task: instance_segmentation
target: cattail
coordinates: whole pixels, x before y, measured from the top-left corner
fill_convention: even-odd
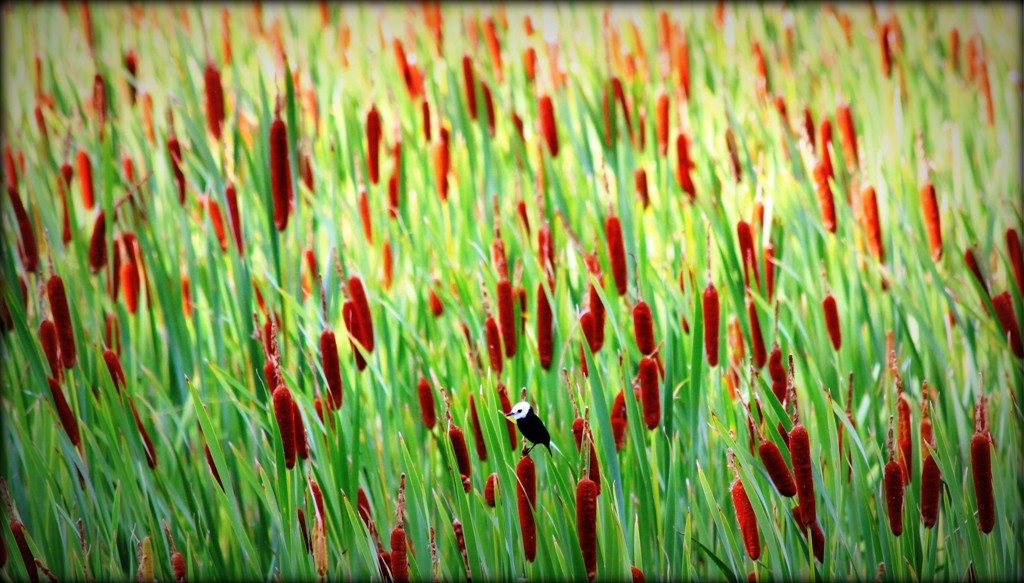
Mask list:
[[[332,329],[328,327],[323,330],[320,339],[321,362],[324,375],[328,388],[328,403],[332,409],[339,409],[342,402],[342,383],[336,338]]]
[[[751,47],[754,58],[756,74],[755,83],[755,88],[758,99],[765,99],[769,92],[769,79],[766,62],[759,42],[753,41]]]
[[[143,125],[147,139],[151,144],[155,144],[155,133],[152,115],[152,95],[148,92],[144,92],[142,95],[142,103],[143,107],[142,111]]]
[[[1014,228],[1008,228],[1005,233],[1005,236],[1008,254],[1018,288],[1024,294],[1024,251],[1022,251],[1022,243],[1018,231]]]
[[[486,342],[492,370],[499,376],[502,372],[503,368],[501,339],[501,335],[497,323],[492,316],[488,315],[485,324]]]
[[[421,376],[417,385],[422,420],[428,431],[432,429],[436,422],[435,403],[432,389],[430,383],[425,377]]]
[[[191,294],[190,281],[188,274],[182,274],[181,279],[181,288],[183,311],[184,315],[188,318],[192,318],[193,309],[192,298]]]
[[[348,287],[351,298],[354,303],[359,321],[360,338],[358,338],[368,352],[373,352],[375,345],[372,317],[368,301],[361,278],[355,274],[348,279]]]
[[[800,513],[803,527],[816,523],[816,507],[808,432],[804,426],[797,421],[796,425],[790,430],[788,443],[791,455],[798,500],[801,509]]]
[[[859,165],[859,160],[856,139],[856,133],[853,119],[850,111],[850,107],[848,103],[842,103],[837,107],[836,120],[839,126],[841,142],[847,167],[851,169],[855,168]]]
[[[536,470],[535,465],[531,457],[525,456],[520,458],[516,466],[517,488],[517,506],[522,536],[525,559],[529,562],[533,562],[536,556],[536,526],[533,511],[536,500]]]
[[[910,404],[904,393],[900,392],[897,397],[897,444],[899,453],[898,462],[903,473],[903,484],[907,484],[911,482],[912,458],[913,453],[911,434],[911,419]]]
[[[806,105],[803,110],[803,130],[811,145],[812,149],[816,148],[815,138],[816,136],[814,128],[815,128],[813,117],[809,108]]]
[[[102,140],[108,112],[106,90],[105,82],[101,74],[98,73],[94,75],[93,86],[93,108],[96,113],[100,139]]]
[[[206,103],[207,124],[210,132],[217,141],[221,141],[222,129],[225,118],[225,111],[223,91],[220,72],[212,61],[208,61],[204,70],[204,76]]]
[[[467,109],[471,119],[476,120],[477,113],[476,87],[472,59],[467,53],[461,59]]]
[[[646,170],[641,166],[635,172],[634,180],[635,182],[635,189],[644,209],[647,209],[650,203]]]
[[[488,132],[491,137],[495,136],[496,126],[496,119],[494,102],[490,87],[487,83],[481,81],[481,88],[483,94]]]
[[[702,296],[703,300],[702,304],[704,323],[704,337],[705,353],[708,364],[712,367],[717,366],[719,357],[719,340],[720,312],[718,292],[709,278]]]
[[[369,524],[372,520],[372,516],[369,501],[364,489],[360,486],[357,491],[357,512],[359,516],[365,523]]]
[[[632,583],[645,583],[646,580],[642,571],[637,566],[633,565],[631,568],[631,579]]]
[[[883,246],[876,194],[874,187],[870,185],[866,185],[861,191],[862,215],[864,222],[864,227],[867,233],[867,241],[868,247],[872,255],[880,262],[885,262],[885,251]]]
[[[810,525],[810,529],[812,545],[812,552],[819,563],[823,563],[824,551],[824,534],[819,523],[816,521]],[[797,523],[803,525],[804,523],[801,517],[801,510],[799,505],[792,508],[792,515]],[[802,526],[802,532],[806,527]]]
[[[39,264],[39,251],[31,219],[18,193],[16,185],[8,185],[8,194],[12,204],[19,233],[18,249],[26,272],[35,273]]]
[[[129,260],[125,262],[120,266],[119,275],[121,286],[125,291],[125,305],[130,314],[135,314],[138,308],[139,280],[139,275],[138,268],[134,261]]]
[[[390,540],[391,547],[390,556],[390,567],[392,576],[396,582],[407,582],[409,579],[407,549],[406,533],[404,528],[401,524],[392,530]]]
[[[170,157],[172,172],[176,183],[178,196],[180,204],[184,205],[185,197],[185,179],[183,171],[181,167],[182,161],[181,145],[177,137],[172,133],[167,142],[167,146]]]
[[[439,132],[439,140],[432,145],[433,160],[435,173],[435,181],[438,194],[442,201],[446,201],[448,197],[449,184],[448,177],[450,166],[450,158],[448,138],[448,133],[447,129],[442,127]]]
[[[774,442],[763,438],[758,446],[758,453],[762,461],[769,476],[780,495],[787,497],[791,497],[797,494],[797,488],[789,469],[777,445]]]
[[[62,389],[56,380],[50,377],[48,381],[55,408],[57,412],[59,420],[69,439],[72,445],[76,447],[80,445],[80,436],[78,422],[66,399]]]
[[[434,288],[431,288],[428,300],[430,311],[436,318],[442,315],[444,311],[444,306]]]
[[[205,457],[211,472],[219,487],[224,491],[224,486],[218,471],[215,464],[208,444],[204,444]]]
[[[654,430],[660,422],[661,414],[661,407],[659,390],[658,367],[656,361],[649,357],[645,357],[640,360],[639,371],[642,404],[645,423],[649,429]]]
[[[551,364],[553,353],[553,314],[546,291],[542,282],[538,282],[537,293],[537,339],[538,353],[541,365],[544,370],[548,370]]]
[[[627,412],[625,400],[625,391],[621,388],[613,402],[610,413],[610,422],[617,451],[620,451],[623,446],[626,435],[627,423]]]
[[[655,348],[652,315],[649,305],[645,301],[639,300],[632,310],[634,329],[634,333],[637,346],[642,355],[649,355],[653,353]]]
[[[312,545],[310,540],[309,533],[306,523],[305,516],[301,508],[297,508],[297,517],[300,533],[303,539],[304,545],[308,554],[312,554]]]
[[[227,236],[221,211],[219,204],[215,198],[207,196],[200,196],[200,204],[209,216],[211,224],[214,230],[214,233],[222,250],[227,250],[228,245]]]
[[[940,219],[939,207],[934,186],[929,179],[920,189],[919,193],[921,201],[923,215],[933,259],[939,261],[942,255],[942,237]]]
[[[81,195],[83,204],[86,208],[91,210],[94,206],[95,202],[92,175],[92,168],[90,159],[88,154],[85,150],[80,149],[77,154],[76,161]]]
[[[761,549],[757,518],[742,482],[737,478],[731,486],[731,493],[738,524],[739,524],[746,551],[751,560],[757,561],[761,553]]]
[[[378,567],[380,571],[382,582],[389,583],[393,582],[392,571],[391,555],[389,551],[383,551],[378,552]]]
[[[34,583],[39,580],[36,561],[25,537],[25,526],[18,518],[12,518],[9,523],[11,530],[25,566],[30,581]]]
[[[824,227],[829,233],[836,233],[836,224],[835,207],[833,195],[829,181],[831,175],[830,168],[827,167],[822,158],[814,167],[813,171],[817,196],[822,217],[822,223]]]
[[[681,132],[676,135],[676,148],[677,154],[676,175],[677,181],[684,192],[688,195],[691,202],[694,200],[696,195],[695,186],[692,179],[691,172],[694,165],[689,153],[688,143],[686,135]]]
[[[119,359],[116,353],[108,349],[103,352],[103,357],[110,376],[118,392],[126,386],[126,377]]]
[[[470,413],[475,443],[476,452],[480,461],[486,461],[487,457],[487,451],[477,410],[475,406],[475,401],[474,396],[470,393],[469,402]]]
[[[498,477],[497,473],[491,473],[486,480],[484,492],[485,501],[487,505],[493,508],[496,504],[496,495],[497,481]]]
[[[502,411],[510,411],[512,406],[506,387],[503,384],[499,382],[497,386],[497,390],[500,402],[502,406]],[[516,424],[506,419],[505,422],[511,450],[515,450],[517,443],[517,433]]]
[[[292,404],[292,413],[296,455],[300,459],[308,459],[309,455],[309,450],[305,427],[297,402],[293,399]]]
[[[380,143],[382,132],[382,127],[380,114],[375,105],[372,105],[366,116],[367,163],[367,167],[370,180],[372,184],[377,184],[379,180],[379,161]]]
[[[597,493],[600,494],[601,486],[601,478],[597,455],[592,433],[583,417],[576,417],[573,422],[572,426],[572,430],[578,453],[582,451],[584,440],[589,444],[589,460],[587,476],[595,483],[597,489]],[[586,433],[586,441],[584,438]]]
[[[763,247],[764,266],[764,270],[766,274],[766,288],[767,296],[769,300],[773,297],[775,286],[775,275],[776,265],[774,253],[775,249],[773,245],[769,242]]]
[[[354,300],[347,300],[343,306],[343,318],[345,325],[350,337],[350,342],[358,370],[361,371],[365,369],[367,363],[362,351],[357,347],[357,343],[361,344],[360,336],[362,336],[361,325]]]
[[[627,289],[627,267],[621,225],[618,217],[614,214],[609,214],[605,221],[605,233],[607,241],[609,257],[611,265],[612,273],[617,291],[620,296],[625,294]]]
[[[822,307],[829,336],[834,349],[838,351],[841,347],[842,343],[841,331],[837,305],[833,294],[828,293],[822,301]]]
[[[894,536],[901,536],[903,528],[902,512],[904,499],[903,488],[904,484],[903,473],[899,464],[894,460],[891,451],[889,461],[884,468],[884,485],[890,530]],[[889,439],[891,448],[892,435],[891,417],[890,420]]]
[[[283,231],[287,226],[289,217],[291,200],[291,179],[288,150],[287,126],[280,116],[280,112],[275,110],[275,116],[270,126],[269,139],[271,186],[274,214],[274,222],[278,231]]]
[[[576,494],[576,514],[578,541],[589,580],[593,580],[597,573],[597,534],[596,527],[597,509],[596,504],[597,488],[594,482],[586,477],[582,477],[578,483]]]
[[[157,465],[156,451],[153,443],[147,431],[140,418],[134,403],[133,399],[129,397],[129,403],[131,407],[134,419],[136,425],[145,448],[145,452],[147,463],[151,469],[156,469]]]
[[[600,283],[601,279],[596,255],[591,255],[588,259],[588,269],[598,280],[598,284],[591,283],[588,292],[588,310],[593,314],[593,328],[592,335],[587,337],[592,351],[597,352],[602,348],[604,339],[604,332],[606,317],[606,309],[597,291],[597,287]]]
[[[749,271],[753,271],[755,282],[760,285],[759,273],[757,268],[756,257],[753,240],[753,230],[750,224],[743,220],[737,221],[737,237],[742,260],[744,267],[744,273],[746,285],[750,287]]]
[[[358,205],[361,225],[364,237],[368,244],[372,245],[373,241],[372,224],[371,214],[369,205],[369,201],[365,187],[361,184],[358,189]]]
[[[176,583],[185,583],[186,579],[187,569],[185,558],[183,554],[178,551],[174,551],[171,556],[172,572]]]
[[[887,78],[891,76],[892,58],[892,54],[889,36],[889,23],[884,23],[880,26],[879,33],[881,60],[883,73]]]
[[[225,192],[225,196],[232,233],[239,255],[243,254],[243,243],[240,218],[238,206],[236,189],[234,185],[229,183],[226,187]]]
[[[90,241],[88,253],[89,262],[91,271],[95,274],[106,265],[107,261],[106,235],[105,222],[105,212],[101,209],[96,217]]]
[[[554,111],[552,101],[550,96],[546,94],[542,94],[539,99],[538,106],[538,111],[540,127],[540,132],[544,138],[550,153],[552,157],[557,157],[559,149],[559,145]]]
[[[975,432],[971,440],[970,445],[972,475],[978,510],[978,524],[980,532],[987,534],[991,532],[995,525],[995,514],[991,459],[991,439],[987,433],[987,422],[984,418],[984,400],[976,415]]]
[[[768,359],[763,337],[756,308],[751,294],[748,288],[746,303],[750,325],[751,341],[754,365],[759,369],[764,366]]]
[[[669,103],[668,96],[663,89],[658,92],[656,99],[655,111],[656,131],[656,139],[658,146],[658,154],[664,157],[668,151],[668,139],[670,128]]]
[[[58,334],[56,326],[52,320],[48,319],[44,319],[41,323],[39,329],[40,343],[50,368],[51,374],[54,379],[60,379],[62,372],[59,355]]]
[[[1010,345],[1014,354],[1018,358],[1024,358],[1024,342],[1022,342],[1021,331],[1015,314],[1011,296],[1009,291],[1005,291],[992,297],[993,306],[1004,335],[1008,336]]]
[[[935,443],[929,413],[927,397],[924,398],[921,427],[922,451],[927,451],[922,470],[920,495],[921,501],[921,514],[923,523],[926,528],[932,528],[937,522],[942,481],[941,472],[932,454]],[[927,384],[922,389],[922,394],[927,392]]]
[[[731,128],[727,128],[725,136],[727,149],[729,156],[730,162],[734,177],[735,182],[738,184],[742,181],[742,167],[734,134]]]
[[[516,343],[515,312],[513,288],[509,280],[504,278],[497,283],[497,291],[498,317],[500,324],[500,330],[505,350],[505,357],[510,358],[516,354]]]
[[[471,486],[470,478],[471,476],[471,465],[464,434],[461,428],[451,422],[448,432],[449,439],[455,456],[458,468],[463,484],[465,492],[469,493]]]
[[[50,304],[54,322],[57,328],[60,351],[61,362],[66,370],[73,367],[76,361],[76,348],[74,334],[63,281],[60,276],[54,274],[47,282],[47,297]]]
[[[273,391],[273,404],[284,452],[286,469],[291,469],[295,466],[296,456],[293,404],[293,400],[290,391],[284,385],[280,385]]]

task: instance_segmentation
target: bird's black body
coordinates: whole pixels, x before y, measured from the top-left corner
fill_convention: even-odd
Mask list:
[[[528,455],[536,445],[544,445],[550,453],[550,435],[542,420],[533,411],[529,403],[522,401],[513,406],[511,411],[502,413],[507,418],[515,420],[518,428],[523,437],[533,444],[523,451],[523,455]]]
[[[544,445],[550,451],[550,435],[543,422],[531,409],[525,418],[517,420],[517,426],[524,437],[534,445]],[[532,446],[526,453],[532,450]]]

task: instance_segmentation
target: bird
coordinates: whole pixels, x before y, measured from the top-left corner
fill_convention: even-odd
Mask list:
[[[515,404],[509,412],[502,412],[505,417],[515,421],[520,432],[525,438],[533,444],[527,449],[523,450],[523,455],[528,455],[536,445],[544,445],[551,454],[550,441],[550,436],[548,431],[540,417],[535,414],[530,404],[524,400]]]

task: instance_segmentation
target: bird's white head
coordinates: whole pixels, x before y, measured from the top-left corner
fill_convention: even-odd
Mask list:
[[[512,407],[511,411],[505,414],[505,416],[518,421],[527,417],[531,410],[531,406],[527,401],[522,401],[517,403]]]

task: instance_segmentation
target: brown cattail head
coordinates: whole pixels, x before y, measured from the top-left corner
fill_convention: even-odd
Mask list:
[[[538,111],[540,132],[544,139],[551,157],[557,157],[559,148],[557,129],[552,101],[550,96],[546,94],[542,94],[539,98],[538,105]]]
[[[285,122],[281,119],[279,111],[275,111],[275,117],[271,123],[269,135],[270,167],[271,190],[273,202],[274,224],[278,231],[283,231],[287,226],[289,218],[291,202],[291,176],[289,162],[287,128]]]
[[[797,490],[796,485],[788,467],[777,445],[772,441],[762,438],[761,442],[758,447],[758,452],[768,474],[779,493],[785,497],[791,497],[797,494]]]
[[[702,304],[704,324],[704,342],[706,359],[710,367],[716,367],[718,363],[719,353],[720,311],[718,292],[711,280],[709,278],[702,295]]]
[[[995,510],[991,461],[991,442],[988,435],[977,429],[970,442],[972,476],[978,511],[978,524],[980,532],[987,534],[991,532],[995,525]]]
[[[442,126],[439,131],[439,139],[431,146],[436,188],[438,195],[442,201],[446,201],[448,197],[449,183],[448,176],[450,168],[450,155],[448,139],[448,130]]]
[[[885,465],[884,472],[884,485],[890,530],[894,536],[899,536],[902,534],[903,526],[902,514],[904,497],[902,472],[899,464],[894,461],[890,461]]]
[[[831,168],[825,164],[826,158],[823,157],[814,167],[813,172],[815,182],[815,186],[824,228],[831,233],[835,233],[837,225],[836,220],[834,199],[830,183],[831,173]]]
[[[16,185],[9,185],[7,191],[12,204],[19,233],[18,249],[25,271],[31,273],[36,273],[39,263],[39,252],[32,221],[18,193]]]
[[[543,369],[548,370],[551,364],[553,353],[553,315],[551,306],[543,282],[538,282],[537,293],[537,340],[538,352],[540,363]]]
[[[496,504],[496,493],[498,476],[497,473],[491,473],[486,480],[484,492],[485,501],[492,509]]]
[[[802,526],[807,527],[816,522],[816,507],[809,441],[807,429],[799,422],[790,430],[788,442],[793,465],[794,477],[800,509]]]
[[[627,423],[627,413],[624,389],[620,389],[613,402],[610,413],[610,420],[617,452],[623,447],[626,435]]]
[[[126,378],[119,357],[113,350],[108,349],[103,352],[103,358],[113,383],[119,393],[126,385]]]
[[[643,210],[649,208],[650,201],[647,177],[646,171],[643,167],[639,167],[635,172],[634,180],[636,192],[641,202]]]
[[[1014,354],[1018,358],[1024,358],[1024,341],[1022,341],[1022,334],[1019,322],[1014,312],[1013,301],[1009,291],[1005,291],[992,297],[993,306],[1003,334],[1009,338],[1009,343]]]
[[[290,391],[284,385],[280,385],[273,391],[273,405],[284,452],[286,469],[293,469],[296,459],[296,451],[294,421],[293,401]]]
[[[476,451],[480,461],[486,461],[487,457],[487,452],[486,445],[483,438],[482,428],[480,422],[473,394],[471,393],[469,397],[469,404],[471,421],[474,437]]]
[[[58,333],[56,326],[52,320],[48,319],[44,319],[40,324],[39,331],[40,343],[50,368],[51,376],[56,379],[61,379],[63,371],[60,362]]]
[[[464,434],[461,428],[451,422],[448,431],[448,435],[455,457],[465,492],[469,493],[471,486],[470,478],[471,476],[471,465]]]
[[[57,381],[52,378],[48,378],[49,386],[58,418],[70,441],[77,448],[80,444],[80,436],[78,422],[64,395],[63,391]]]
[[[1018,231],[1014,228],[1008,228],[1005,233],[1007,251],[1013,271],[1014,278],[1021,293],[1024,293],[1024,251]]]
[[[29,580],[34,583],[38,581],[38,569],[35,558],[27,542],[24,525],[18,518],[13,518],[8,522],[23,561]]]
[[[516,331],[514,291],[512,285],[507,278],[503,278],[498,282],[496,291],[498,312],[498,317],[500,324],[500,330],[504,346],[506,358],[511,358],[515,355],[517,346]]]
[[[304,423],[297,403],[293,398],[292,403],[292,416],[296,455],[300,459],[308,459],[309,455],[309,450]]]
[[[935,445],[934,434],[930,417],[927,380],[922,385],[922,418],[920,428],[922,447],[922,453],[925,457],[922,468],[920,497],[922,522],[926,528],[932,528],[937,522],[942,481],[941,472],[933,456],[932,451]]]
[[[477,104],[476,85],[472,59],[469,54],[464,54],[461,61],[466,99],[467,110],[472,120],[476,120],[478,111]]]
[[[54,274],[46,283],[47,295],[57,330],[60,350],[61,362],[65,369],[73,368],[77,358],[74,334],[63,281],[59,275]]]
[[[737,478],[733,483],[731,487],[732,498],[745,549],[749,558],[755,562],[760,558],[761,550],[757,518],[741,480]]]
[[[868,183],[861,191],[861,214],[867,236],[867,244],[870,252],[880,263],[885,261],[885,252],[883,244],[876,193],[875,188]]]
[[[934,186],[930,180],[921,187],[919,192],[924,220],[932,256],[935,261],[940,261],[942,254],[942,240],[941,223],[939,207]]]
[[[148,432],[142,422],[134,403],[132,397],[128,397],[129,402],[137,428],[144,445],[147,463],[151,469],[156,469],[157,465],[157,460],[155,447],[150,437]]]
[[[106,265],[107,261],[106,227],[105,218],[105,212],[101,209],[96,217],[90,241],[88,255],[91,272],[95,274]]]
[[[857,168],[859,161],[856,139],[856,131],[849,104],[844,102],[837,107],[836,116],[836,121],[839,126],[841,143],[843,150],[846,163],[848,169],[852,170]]]
[[[750,224],[743,220],[737,221],[737,237],[739,245],[739,249],[744,268],[744,274],[746,285],[750,288],[750,279],[749,272],[753,271],[755,282],[760,286],[759,272],[757,268],[756,255],[754,249],[754,242],[753,230]]]
[[[340,365],[336,338],[333,330],[328,327],[323,330],[320,339],[321,362],[323,371],[328,388],[328,403],[332,409],[336,410],[340,408],[342,401],[342,381],[340,371]]]
[[[182,168],[182,163],[183,159],[181,149],[181,145],[177,137],[172,133],[167,142],[167,146],[170,159],[172,172],[174,177],[180,204],[184,205],[185,199],[185,177]],[[81,158],[80,161],[80,180],[82,175],[81,168]],[[89,190],[92,190],[90,178],[90,183]],[[83,185],[83,194],[85,187]]]
[[[371,105],[366,117],[367,162],[367,168],[369,177],[372,184],[377,184],[379,180],[379,164],[380,144],[382,133],[382,124],[380,114],[375,105]]]
[[[421,376],[417,385],[417,389],[421,411],[421,417],[425,427],[429,430],[433,429],[436,422],[435,402],[432,388],[429,382],[425,377]]]
[[[612,272],[617,291],[620,296],[626,294],[627,284],[627,271],[626,258],[620,221],[618,217],[614,214],[609,214],[605,221],[605,232]]]
[[[220,72],[212,61],[208,61],[204,70],[204,78],[206,102],[207,125],[210,132],[216,140],[221,141],[223,123],[225,119],[225,111],[223,91]]]
[[[390,562],[391,574],[396,582],[403,583],[409,581],[409,576],[406,533],[403,526],[400,524],[392,530],[390,538],[391,549],[390,554]]]
[[[597,573],[597,537],[596,520],[597,516],[596,499],[598,491],[595,483],[586,476],[579,480],[576,492],[576,511],[578,542],[583,557],[588,579],[593,580]]]
[[[493,316],[488,315],[485,324],[485,334],[488,353],[490,359],[491,369],[498,375],[502,374],[503,366],[503,360],[501,342],[501,334],[498,325]]]
[[[696,192],[691,173],[694,165],[690,156],[687,137],[684,133],[680,132],[676,136],[676,150],[677,154],[676,167],[676,179],[681,189],[688,195],[691,202],[695,200]]]
[[[241,222],[238,206],[236,189],[234,185],[229,183],[225,190],[225,196],[232,233],[239,256],[243,254],[243,242],[241,228]]]
[[[533,562],[536,556],[536,527],[533,510],[536,502],[536,469],[532,458],[528,456],[522,456],[516,466],[517,488],[517,506],[522,536],[525,559],[529,562]]]
[[[828,293],[822,301],[822,306],[827,330],[834,349],[838,351],[841,347],[842,343],[841,329],[838,311],[836,301],[832,293]]]
[[[653,328],[653,319],[650,307],[645,301],[639,300],[632,310],[634,329],[634,333],[637,346],[642,355],[651,355],[655,349],[655,344]]]
[[[361,278],[357,275],[351,275],[348,280],[348,289],[350,296],[355,308],[359,323],[359,335],[358,339],[367,352],[373,352],[375,345],[375,340],[372,317],[365,289]]]
[[[642,404],[645,423],[649,429],[655,429],[661,421],[661,409],[658,372],[658,366],[655,359],[648,357],[643,357],[640,362],[639,374]]]
[[[665,156],[668,151],[668,139],[670,128],[669,101],[667,93],[663,89],[658,92],[655,104],[656,138],[658,149],[659,156]]]
[[[76,162],[81,193],[82,202],[85,207],[90,210],[94,207],[95,201],[92,174],[92,170],[91,161],[88,154],[84,149],[80,149],[77,154]]]

